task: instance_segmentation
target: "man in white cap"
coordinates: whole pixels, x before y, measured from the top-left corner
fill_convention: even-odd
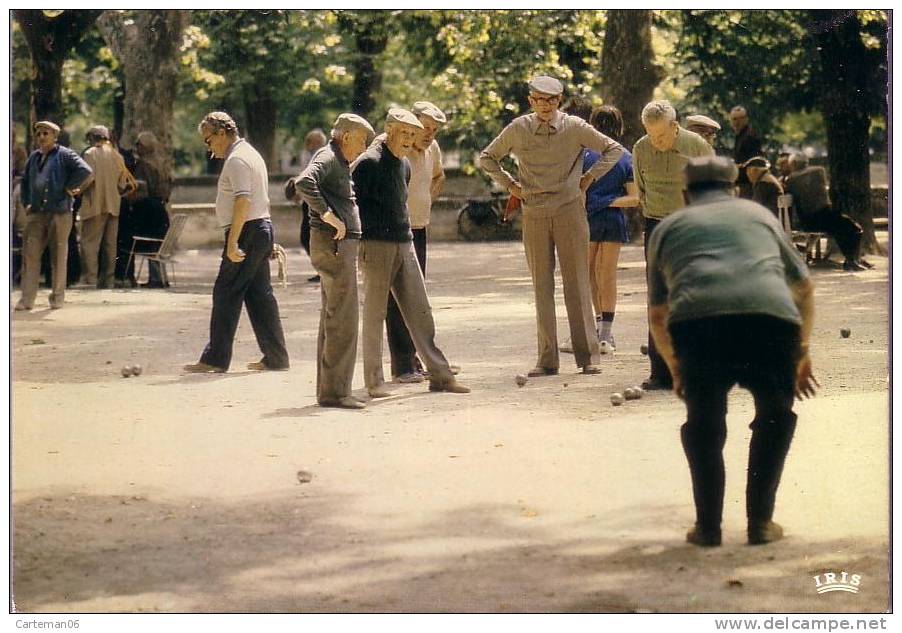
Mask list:
[[[343,113],[337,117],[331,132],[331,142],[314,153],[307,166],[295,180],[297,191],[309,209],[310,227],[310,258],[321,279],[321,307],[319,332],[317,344],[317,400],[320,406],[361,409],[366,405],[350,395],[356,361],[359,317],[357,282],[357,259],[361,228],[360,217],[351,183],[350,164],[364,151],[374,135],[374,130],[364,118],[352,113]]]
[[[78,213],[81,219],[81,239],[85,284],[99,288],[110,288],[114,283],[121,195],[133,188],[138,188],[133,177],[126,167],[122,155],[111,143],[108,129],[100,124],[90,128],[85,137],[91,145],[84,153],[84,158],[95,174],[93,181],[83,189],[82,203]]]
[[[389,293],[394,296],[419,355],[429,372],[430,390],[467,393],[470,389],[457,382],[445,357],[435,344],[435,326],[422,275],[414,251],[407,203],[410,167],[406,157],[412,152],[422,124],[411,111],[392,107],[388,112],[384,139],[377,139],[351,166],[354,189],[361,219],[362,237],[360,248],[360,264],[364,274],[364,309],[362,329],[365,383],[370,396],[376,398],[390,395],[385,386],[382,362],[382,343]]]
[[[665,218],[655,230],[648,247],[648,309],[650,326],[660,352],[670,368],[675,392],[686,401],[687,417],[681,429],[681,439],[690,469],[697,522],[685,538],[697,546],[720,546],[725,474],[722,451],[726,437],[727,396],[734,384],[749,389],[754,397],[755,410],[749,452],[746,489],[747,543],[756,546],[780,539],[783,531],[773,518],[776,495],[786,457],[796,426],[793,399],[814,396],[816,384],[808,351],[813,322],[813,288],[807,268],[776,218],[761,205],[731,196],[738,169],[728,157],[690,158],[685,170],[689,205]]]
[[[697,133],[703,138],[713,147],[716,140],[716,135],[721,129],[721,125],[711,118],[701,114],[686,116],[685,123],[685,128],[690,131]]]
[[[548,76],[537,76],[529,82],[529,103],[534,112],[516,118],[481,152],[479,166],[500,186],[523,202],[523,243],[534,286],[537,323],[538,355],[536,367],[528,372],[533,377],[554,375],[559,372],[559,353],[555,307],[555,251],[560,265],[572,344],[576,364],[587,374],[598,374],[599,350],[588,273],[589,232],[585,204],[585,192],[590,185],[613,168],[623,153],[623,148],[616,142],[598,131],[581,118],[565,114],[559,110],[563,92],[562,82]],[[586,148],[599,152],[600,158],[586,173],[582,174],[583,152]],[[511,153],[519,160],[517,179],[502,167],[501,160]]]
[[[413,104],[411,111],[419,120],[423,127],[419,132],[412,151],[407,156],[411,172],[408,193],[408,205],[414,249],[422,274],[426,276],[427,240],[427,227],[430,221],[432,201],[438,197],[443,186],[445,177],[442,165],[442,154],[435,137],[437,132],[447,121],[445,114],[435,105],[427,101],[419,101]],[[386,332],[391,361],[392,377],[402,383],[420,382],[424,380],[421,363],[417,357],[415,347],[394,298],[389,297],[386,325]]]
[[[61,127],[50,121],[39,121],[33,125],[38,147],[27,160],[21,184],[21,201],[26,213],[26,223],[24,231],[23,268],[21,280],[21,296],[14,310],[32,310],[37,293],[42,255],[49,242],[51,255],[52,289],[49,299],[51,309],[63,308],[67,277],[68,242],[73,220],[72,211],[73,197],[81,194],[82,188],[89,184],[92,177],[91,167],[74,151],[57,143]]]
[[[260,360],[249,363],[247,368],[255,370],[288,370],[289,361],[278,305],[271,284],[269,259],[273,251],[274,236],[270,213],[267,167],[262,157],[240,134],[236,123],[226,112],[210,112],[198,124],[198,129],[209,152],[216,158],[225,159],[217,184],[216,217],[224,232],[225,243],[218,274],[213,287],[213,303],[208,342],[198,362],[184,366],[185,371],[191,373],[225,373],[230,367],[234,340],[242,310],[245,305],[256,340],[263,356]]]

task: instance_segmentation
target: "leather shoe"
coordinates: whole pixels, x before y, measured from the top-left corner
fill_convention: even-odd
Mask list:
[[[384,386],[380,385],[380,386],[371,387],[367,388],[367,392],[371,398],[383,398],[391,396],[391,392],[388,391]]]
[[[424,382],[425,378],[423,374],[418,372],[408,372],[403,374],[396,377],[395,380],[399,383],[406,384],[415,383],[419,383]]]
[[[28,311],[32,310],[32,306],[28,306],[21,301],[19,301],[15,306],[14,310],[17,311]]]
[[[451,381],[443,383],[430,382],[429,390],[433,392],[445,392],[462,394],[471,392],[470,388],[455,380],[451,380]]]
[[[720,530],[704,530],[697,524],[687,532],[686,537],[687,542],[702,547],[713,547],[720,546],[722,538]]]
[[[287,371],[289,367],[274,368],[270,367],[261,359],[260,361],[249,362],[247,365],[247,369],[257,371]]]
[[[364,409],[366,405],[362,402],[351,396],[348,396],[336,399],[324,399],[319,402],[319,406],[323,407],[334,408],[355,409],[357,410]]]
[[[556,368],[550,368],[538,366],[529,371],[527,374],[528,377],[538,377],[558,375],[560,369]]]
[[[672,390],[673,386],[672,381],[663,381],[657,378],[648,378],[640,384],[644,391],[665,390]]]
[[[187,373],[225,373],[226,369],[210,365],[202,362],[197,362],[199,363],[184,365],[183,370]]]
[[[747,531],[749,545],[760,545],[783,539],[783,528],[777,523],[772,521],[762,522],[750,522]]]
[[[856,261],[852,260],[848,260],[843,263],[843,270],[856,272],[866,270],[866,268]]]
[[[596,365],[591,364],[582,367],[582,371],[581,373],[589,375],[600,374],[602,370]]]

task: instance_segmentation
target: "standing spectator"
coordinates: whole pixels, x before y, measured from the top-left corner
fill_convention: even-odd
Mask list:
[[[158,148],[159,144],[154,134],[148,131],[143,131],[137,137],[135,149],[135,177],[139,187],[127,197],[131,207],[131,223],[130,228],[132,235],[163,239],[169,229],[170,221],[166,207],[171,191],[171,179],[164,175]],[[148,261],[148,281],[141,286],[150,288],[159,288],[168,287],[169,283],[159,262]],[[136,284],[134,269],[134,259],[128,263],[125,275],[133,288]],[[147,248],[147,244],[138,242],[137,248]],[[129,253],[133,245],[130,241],[128,245]],[[127,252],[124,257],[130,257]]]
[[[594,324],[590,284],[587,270],[589,235],[585,206],[585,192],[592,183],[609,172],[618,162],[624,151],[620,145],[579,118],[559,111],[563,90],[561,82],[549,76],[537,76],[529,82],[529,102],[533,112],[514,119],[480,154],[479,165],[498,185],[523,202],[523,241],[534,289],[537,321],[538,357],[536,367],[527,374],[534,377],[558,374],[560,365],[555,308],[555,252],[560,263],[565,301],[576,363],[585,374],[600,374],[598,339]],[[518,180],[503,168],[500,160],[513,153],[518,159]],[[583,149],[593,149],[602,157],[583,175]]]
[[[685,123],[685,128],[700,135],[713,148],[716,142],[716,137],[721,128],[720,124],[709,117],[699,114],[686,116]]]
[[[24,258],[21,296],[15,307],[16,310],[32,310],[37,293],[42,253],[49,243],[51,255],[52,287],[49,302],[52,309],[62,308],[65,300],[69,234],[72,228],[72,198],[81,194],[81,189],[91,182],[92,170],[76,152],[57,144],[60,127],[51,121],[39,121],[33,125],[38,147],[29,157],[24,170],[21,185],[21,199],[27,214],[24,242]]]
[[[759,156],[749,159],[744,165],[748,178],[752,185],[752,200],[768,209],[779,219],[778,199],[783,193],[783,188],[775,176],[770,173],[770,163],[763,157]]]
[[[304,142],[304,146],[299,159],[299,170],[303,171],[312,159],[316,152],[328,143],[326,136],[321,129],[315,128],[306,135]],[[310,242],[311,238],[309,208],[305,201],[301,201],[301,215],[300,242],[308,257],[311,256]],[[320,281],[320,275],[317,274],[307,279],[308,282],[315,283]]]
[[[87,131],[86,138],[90,145],[84,153],[84,160],[92,168],[94,176],[93,181],[83,189],[80,211],[82,256],[85,284],[102,289],[113,285],[117,252],[117,240],[121,195],[135,188],[134,179],[125,166],[122,156],[111,143],[108,128],[96,124]]]
[[[616,348],[612,330],[615,315],[617,291],[617,266],[621,245],[630,241],[623,208],[639,206],[638,189],[634,181],[632,154],[625,150],[613,169],[593,183],[587,191],[586,205],[590,236],[589,255],[589,273],[596,318],[596,329],[599,342],[606,341],[612,350]],[[618,142],[622,139],[624,127],[622,116],[617,107],[605,105],[592,110],[589,123],[600,132]],[[600,155],[592,150],[586,150],[583,171],[587,171],[599,160]]]
[[[435,325],[425,288],[423,277],[414,253],[407,202],[410,167],[405,157],[411,152],[422,124],[411,111],[393,108],[388,111],[384,140],[378,139],[352,164],[351,170],[362,226],[362,241],[360,247],[360,264],[364,274],[364,313],[362,325],[365,384],[371,397],[376,398],[391,395],[385,388],[382,361],[383,324],[386,318],[389,292],[394,295],[416,348],[429,373],[430,391],[469,392],[469,388],[456,381],[448,362],[435,343]]]
[[[755,131],[749,124],[749,116],[745,106],[737,105],[730,110],[729,117],[730,123],[735,135],[735,141],[733,153],[734,162],[739,166],[743,165],[749,159],[762,154],[762,141]],[[740,167],[737,181],[740,197],[752,199],[752,187],[744,168]]]
[[[349,165],[363,152],[374,135],[373,129],[365,119],[352,113],[343,113],[337,118],[333,127],[331,143],[315,154],[312,160],[296,179],[297,190],[309,207],[311,228],[311,259],[321,278],[321,304],[319,332],[317,346],[317,400],[320,406],[359,409],[366,406],[350,394],[356,360],[359,315],[357,281],[357,261],[361,227],[359,213],[352,188]]]
[[[117,233],[117,254],[114,278],[114,288],[135,287],[137,284],[133,274],[134,270],[132,265],[130,275],[125,272],[130,265],[129,256],[132,246],[132,239],[135,234],[133,227],[132,206],[128,199],[128,195],[120,197],[119,227]],[[122,147],[119,143],[119,136],[114,128],[110,132],[110,141],[122,157],[126,167],[134,176],[136,165],[136,157],[133,151]]]
[[[227,372],[231,362],[233,342],[244,302],[258,344],[263,354],[262,360],[247,364],[250,370],[288,370],[289,360],[279,314],[279,308],[271,286],[269,260],[273,250],[273,230],[270,218],[267,169],[263,158],[245,139],[241,138],[235,121],[226,112],[210,112],[197,127],[210,153],[225,160],[218,182],[216,202],[216,216],[225,233],[225,245],[218,275],[214,284],[209,340],[198,362],[184,367],[188,373]]]
[[[690,467],[697,523],[687,534],[687,541],[698,546],[720,546],[725,473],[722,451],[726,437],[727,395],[735,383],[751,391],[755,407],[748,461],[746,495],[747,539],[752,546],[781,539],[784,530],[773,519],[776,494],[796,424],[792,398],[813,396],[816,384],[808,353],[813,321],[813,289],[806,266],[776,219],[760,205],[731,196],[737,168],[728,158],[708,157],[691,159],[686,169],[689,206],[665,219],[655,231],[648,248],[648,308],[651,327],[661,353],[672,371],[675,392],[686,401],[687,418],[681,429],[681,440]]]
[[[641,119],[647,134],[636,142],[633,150],[634,172],[644,216],[644,246],[647,259],[649,242],[655,229],[662,220],[685,204],[683,195],[684,183],[683,171],[688,158],[714,155],[713,149],[702,137],[679,126],[675,109],[668,101],[652,101],[643,108]],[[647,390],[668,390],[672,388],[672,381],[666,364],[657,351],[654,340],[649,329],[648,342],[648,352],[650,364],[650,376],[641,385]]]
[[[419,131],[412,150],[407,156],[410,166],[410,179],[408,191],[408,206],[415,254],[424,278],[426,274],[427,240],[427,230],[431,217],[431,205],[441,191],[445,180],[440,147],[435,139],[436,133],[447,121],[445,114],[435,105],[426,101],[415,102],[411,110],[424,127]],[[423,382],[422,364],[416,356],[416,349],[396,302],[390,295],[387,310],[386,331],[391,360],[392,377],[402,383]]]
[[[802,230],[809,231],[825,232],[835,240],[845,258],[843,269],[847,271],[860,271],[873,266],[860,258],[860,245],[862,237],[862,227],[848,216],[840,213],[832,207],[827,190],[827,180],[824,168],[819,166],[810,166],[806,155],[799,153],[793,155],[790,160],[792,173],[787,177],[785,191],[793,196],[793,206],[797,214]]]

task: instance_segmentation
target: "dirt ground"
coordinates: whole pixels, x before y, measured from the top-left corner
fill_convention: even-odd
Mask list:
[[[646,377],[644,269],[641,246],[627,246],[621,258],[616,354],[603,357],[603,374],[583,377],[566,354],[560,376],[513,383],[535,362],[535,328],[531,286],[520,243],[437,243],[430,246],[428,282],[441,347],[473,390],[470,395],[430,394],[424,385],[397,385],[393,396],[356,413],[315,406],[314,352],[320,293],[305,255],[291,251],[288,286],[276,288],[293,363],[290,372],[254,373],[242,369],[259,355],[248,320],[241,318],[232,371],[222,375],[182,375],[181,365],[196,361],[206,339],[217,251],[190,251],[180,254],[175,287],[164,290],[69,290],[65,310],[49,311],[43,289],[33,313],[13,313],[11,325],[13,608],[21,612],[876,612],[888,610],[889,473],[888,260],[874,256],[875,269],[861,274],[815,268],[817,315],[812,351],[822,390],[816,399],[798,403],[799,425],[783,477],[776,517],[786,528],[786,540],[760,548],[744,545],[744,479],[752,408],[749,394],[734,389],[730,401],[724,546],[696,549],[682,538],[693,519],[688,469],[678,438],[684,407],[672,394],[654,393],[614,408],[608,395]],[[832,571],[861,575],[859,593],[816,593],[813,576]],[[121,378],[120,368],[137,362],[144,366],[141,377]],[[566,321],[559,291],[558,322],[563,333]],[[312,473],[312,482],[299,482],[301,470]],[[363,387],[359,364],[354,384]]]

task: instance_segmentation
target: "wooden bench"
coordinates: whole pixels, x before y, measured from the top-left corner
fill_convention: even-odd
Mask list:
[[[784,230],[793,242],[805,256],[806,263],[811,264],[823,261],[827,253],[826,249],[822,250],[821,241],[830,239],[828,233],[796,230],[792,229],[791,210],[793,201],[791,193],[778,196],[779,220]]]

